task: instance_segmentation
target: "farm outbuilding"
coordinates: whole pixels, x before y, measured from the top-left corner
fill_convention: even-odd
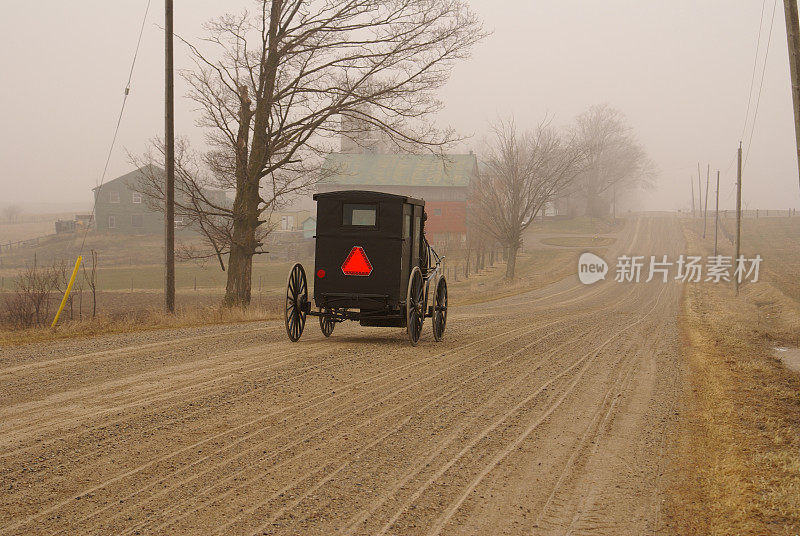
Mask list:
[[[424,200],[428,219],[426,225],[428,239],[435,244],[456,240],[465,241],[467,229],[466,220],[468,190],[470,182],[478,173],[477,160],[474,154],[459,154],[447,155],[444,160],[433,155],[358,153],[333,153],[328,155],[322,169],[323,178],[317,185],[317,191],[321,193],[343,190],[368,190],[407,196]]]
[[[139,235],[164,233],[164,217],[162,211],[153,209],[141,191],[141,183],[147,176],[156,175],[165,176],[164,170],[151,165],[148,170],[143,167],[109,181],[93,189],[96,204],[95,213],[96,230],[100,232]],[[215,203],[228,204],[224,191],[204,191],[204,195]],[[176,230],[191,230],[189,219],[176,214],[175,221]],[[181,194],[176,186],[176,199]]]

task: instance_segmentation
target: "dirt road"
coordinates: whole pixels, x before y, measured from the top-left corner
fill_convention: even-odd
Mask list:
[[[410,347],[402,331],[341,324],[327,341],[313,322],[297,345],[287,342],[282,324],[227,326],[119,336],[2,350],[0,360],[0,535],[27,534],[655,534],[662,526],[661,513],[664,436],[672,421],[680,384],[676,319],[680,288],[677,284],[601,282],[588,287],[571,278],[549,288],[488,303],[451,309],[445,341],[434,344],[428,323],[419,347]],[[621,252],[676,255],[683,241],[676,223],[668,218],[630,221],[617,241]]]

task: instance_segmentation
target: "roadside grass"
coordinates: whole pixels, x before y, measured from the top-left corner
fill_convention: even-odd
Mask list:
[[[750,257],[757,247],[765,263],[773,263],[760,282],[743,285],[738,298],[730,285],[692,284],[685,287],[682,308],[681,327],[688,382],[677,449],[678,471],[668,506],[677,534],[797,534],[800,529],[800,374],[787,369],[772,353],[776,345],[797,346],[800,341],[800,303],[782,291],[777,284],[783,277],[783,265],[799,254],[787,246],[787,240],[797,228],[787,218],[785,222],[754,220],[743,226],[743,252]],[[690,253],[712,254],[713,234],[702,241],[695,221],[684,220],[684,230]],[[730,251],[729,243],[720,252],[727,255]],[[782,253],[792,257],[777,260]]]
[[[83,304],[83,318],[70,318],[70,311],[66,309],[57,328],[39,327],[20,329],[0,329],[0,347],[81,337],[90,337],[100,335],[233,323],[276,320],[282,317],[282,297],[276,294],[254,295],[251,305],[246,308],[221,306],[220,294],[210,294],[178,293],[175,300],[178,304],[174,316],[165,312],[161,303],[162,293],[118,293],[110,292],[101,294],[101,301],[119,302],[116,308],[110,306],[102,308],[103,312],[91,318],[91,304]]]
[[[454,305],[465,305],[479,303],[501,298],[537,289],[558,281],[575,273],[576,255],[574,251],[547,249],[530,249],[519,253],[515,270],[516,276],[513,281],[505,281],[506,262],[499,262],[468,279],[455,282],[448,280],[448,292],[450,303]]]

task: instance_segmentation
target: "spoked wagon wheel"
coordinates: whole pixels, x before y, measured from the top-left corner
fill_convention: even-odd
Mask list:
[[[442,339],[446,327],[448,299],[447,294],[447,286],[445,277],[440,277],[435,291],[433,309],[433,316],[432,320],[434,340],[438,342]]]
[[[322,332],[325,337],[330,337],[333,331],[335,326],[335,322],[332,317],[326,316],[328,315],[324,315],[319,317],[320,328]],[[326,313],[330,313],[329,309]]]
[[[296,263],[292,268],[288,277],[285,310],[285,325],[288,337],[293,342],[298,341],[301,336],[304,329],[306,318],[306,304],[308,301],[308,289],[306,277],[302,264]]]
[[[420,269],[415,266],[412,271],[409,281],[407,293],[406,305],[407,325],[407,332],[412,345],[416,347],[421,335],[424,317],[423,304],[423,282]]]

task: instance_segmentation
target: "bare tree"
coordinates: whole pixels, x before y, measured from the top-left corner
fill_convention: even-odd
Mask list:
[[[429,115],[442,107],[433,93],[446,82],[454,62],[467,56],[471,48],[484,34],[480,23],[461,0],[259,0],[257,13],[228,14],[207,24],[208,36],[201,44],[187,44],[198,68],[182,73],[191,88],[189,97],[199,105],[202,115],[199,125],[206,128],[209,150],[198,159],[186,158],[178,176],[194,199],[185,203],[187,211],[194,211],[219,259],[228,254],[228,272],[225,301],[230,305],[244,305],[250,302],[252,259],[264,243],[258,229],[268,220],[264,216],[288,195],[306,188],[318,180],[323,155],[333,149],[332,137],[341,133],[342,118],[349,118],[348,124],[382,132],[394,150],[411,151],[424,149],[439,154],[456,138],[452,131],[439,131],[428,122]],[[203,196],[209,185],[230,187],[236,194],[230,207]]]
[[[539,212],[560,193],[570,186],[581,169],[584,156],[580,147],[571,140],[564,140],[558,132],[546,123],[540,124],[535,131],[518,134],[514,123],[511,119],[493,126],[494,139],[486,149],[483,173],[472,185],[470,217],[508,252],[506,274],[506,279],[514,279],[518,251],[522,246],[522,235]]]
[[[22,214],[22,210],[20,206],[11,204],[4,207],[2,211],[4,218],[6,222],[11,224],[18,223]]]
[[[587,214],[596,217],[607,216],[611,205],[620,196],[628,194],[638,187],[647,187],[653,184],[654,176],[654,166],[633,133],[622,112],[606,105],[598,105],[590,108],[577,118],[573,134],[575,138],[583,147],[586,153],[586,167],[574,184],[573,195],[585,201]]]
[[[51,307],[53,294],[59,287],[59,281],[65,268],[66,264],[62,262],[56,262],[50,267],[39,267],[36,255],[34,255],[34,261],[32,266],[28,266],[15,277],[15,292],[7,297],[4,305],[6,322],[17,327],[28,327],[39,326],[50,320]]]

